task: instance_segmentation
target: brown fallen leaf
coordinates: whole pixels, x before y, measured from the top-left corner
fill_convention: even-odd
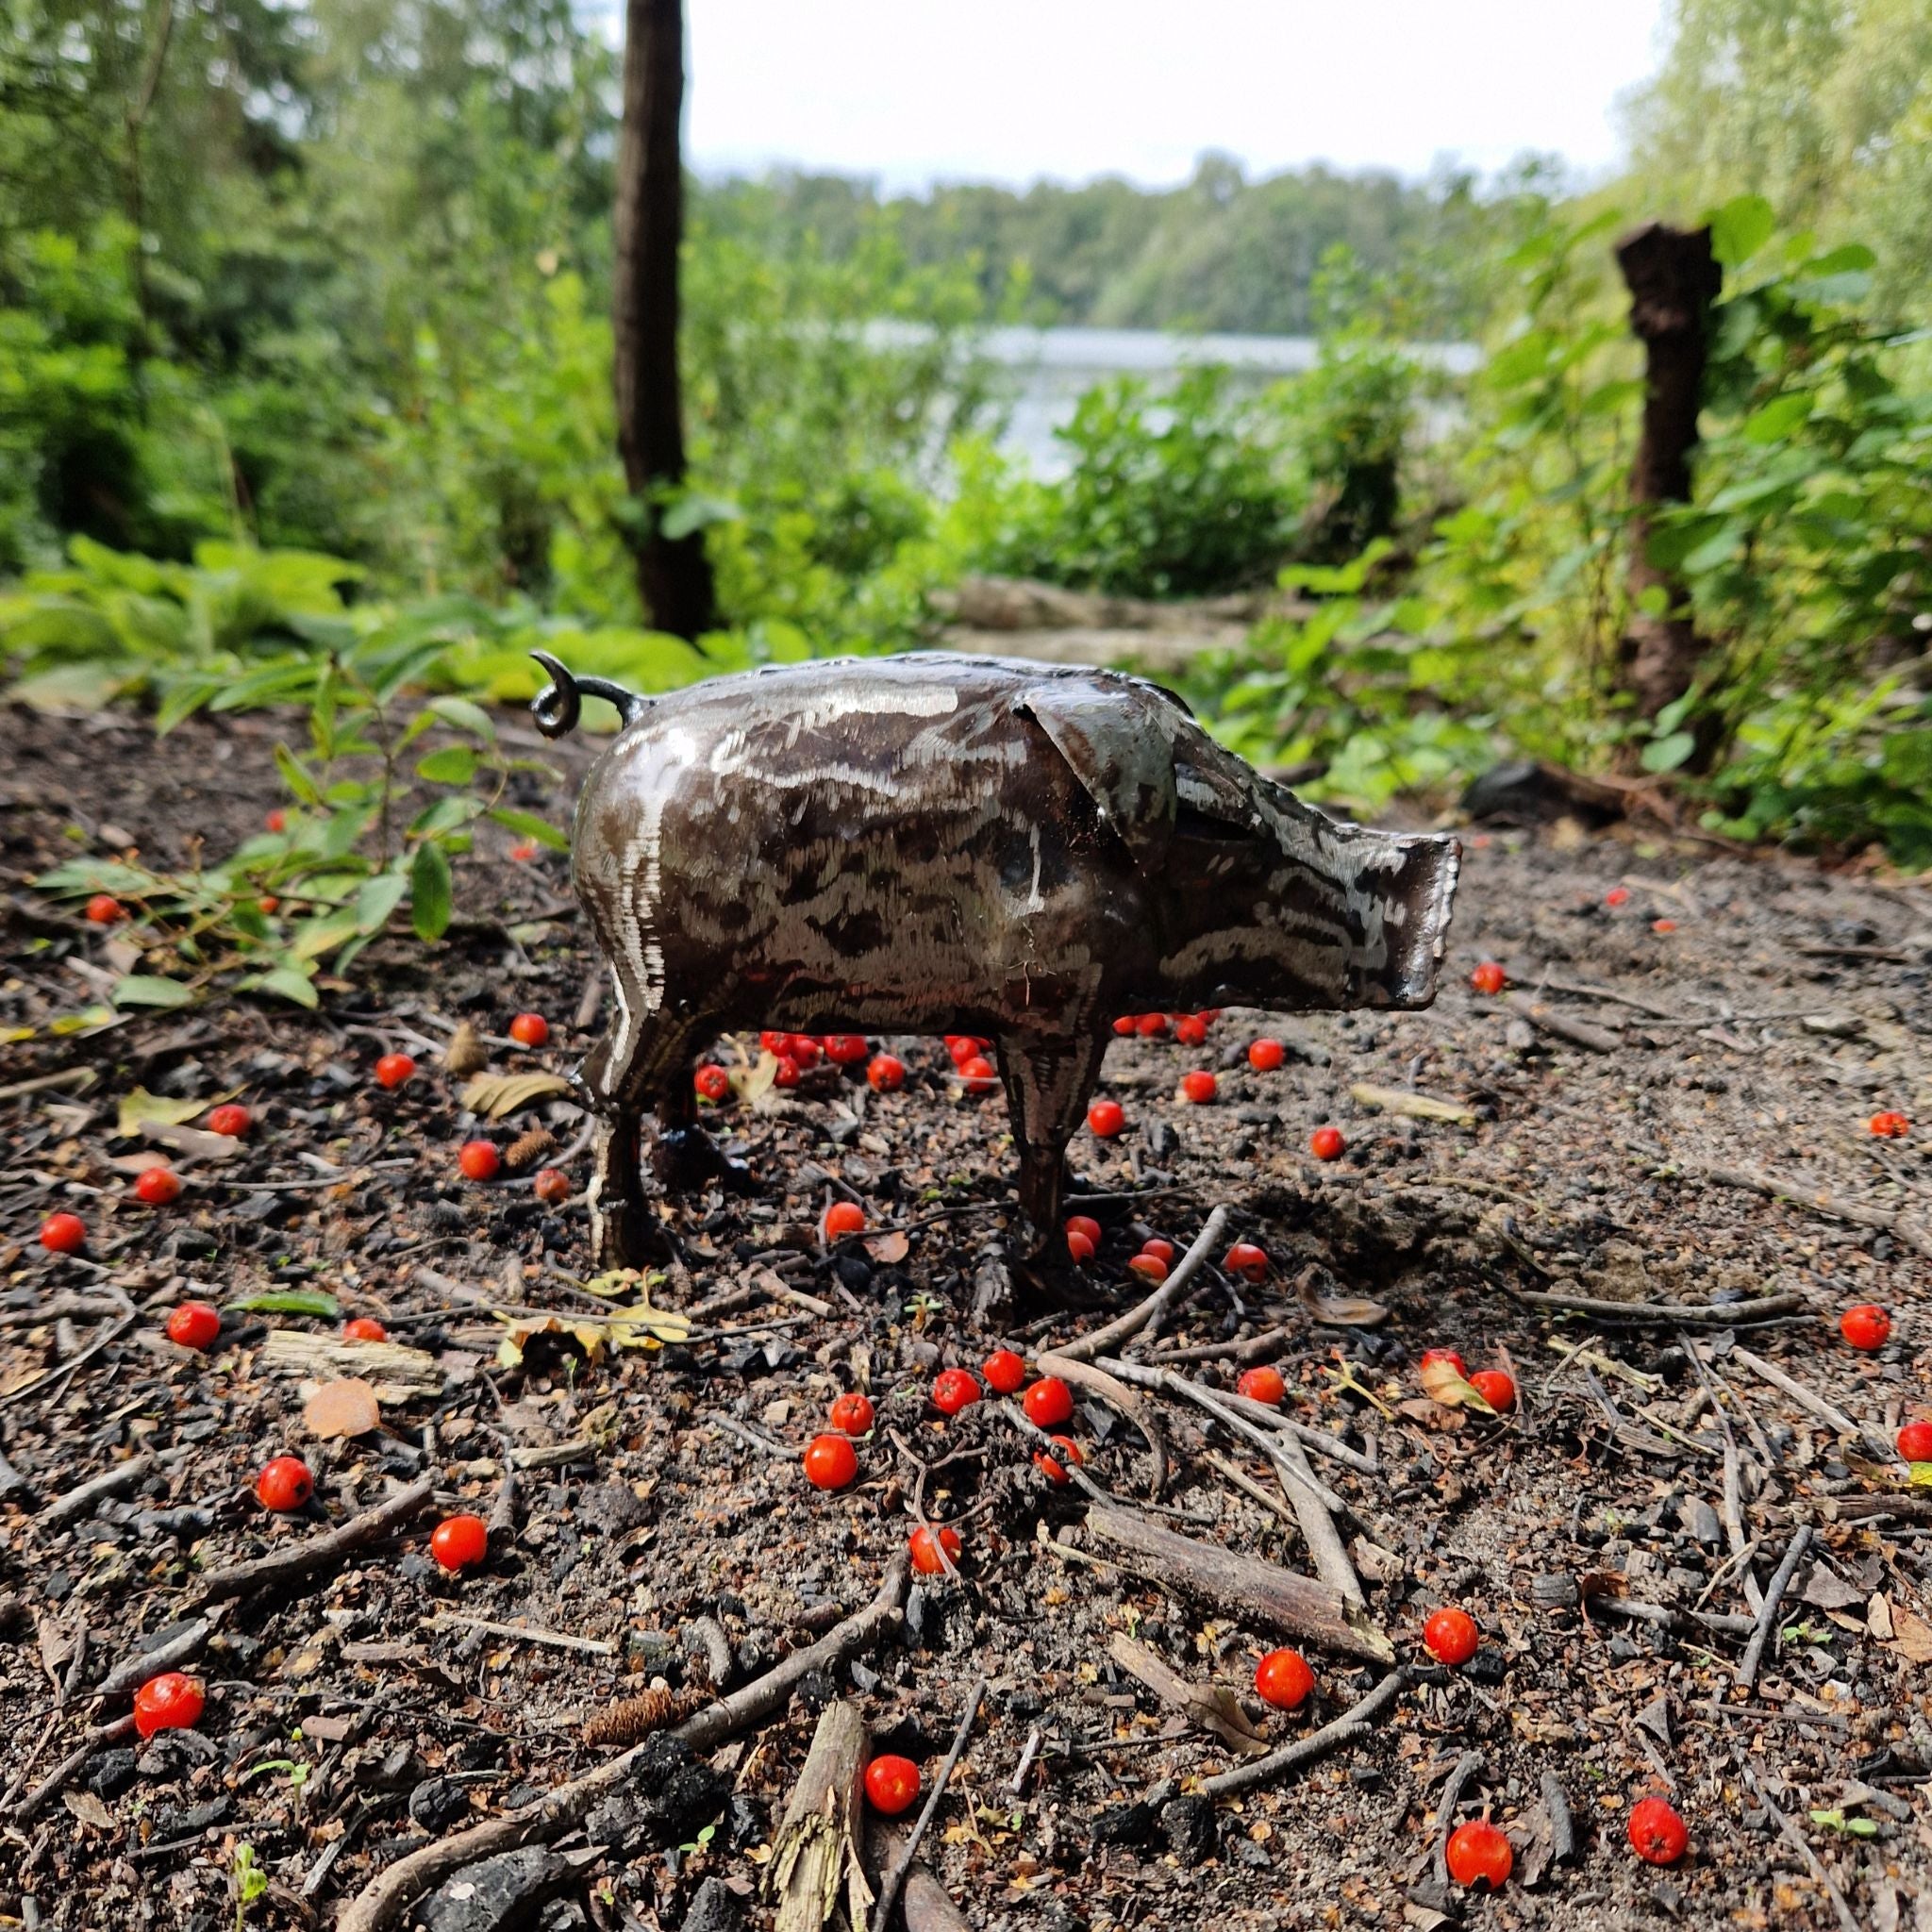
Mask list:
[[[488,1052],[475,1026],[467,1020],[460,1023],[452,1036],[443,1057],[445,1070],[452,1077],[464,1078],[480,1071],[488,1064]]]
[[[570,1083],[558,1075],[545,1073],[528,1073],[510,1075],[478,1074],[465,1084],[460,1096],[463,1107],[481,1117],[497,1121],[541,1099],[571,1094]]]
[[[909,1250],[908,1237],[904,1231],[894,1230],[867,1238],[862,1244],[872,1258],[882,1265],[891,1265],[905,1260]]]
[[[1117,1664],[1197,1724],[1212,1732],[1236,1752],[1250,1757],[1266,1752],[1267,1743],[1249,1720],[1233,1692],[1223,1686],[1195,1683],[1178,1674],[1155,1654],[1119,1631],[1110,1639],[1109,1653]]]
[[[1895,1635],[1893,1648],[1914,1665],[1932,1662],[1932,1624],[1900,1604],[1894,1604],[1890,1607]]]
[[[1482,1415],[1493,1416],[1496,1412],[1476,1388],[1460,1374],[1452,1363],[1440,1357],[1425,1361],[1418,1369],[1418,1381],[1431,1400],[1445,1407],[1466,1408]]]
[[[371,1432],[379,1426],[381,1418],[375,1392],[370,1384],[358,1377],[346,1377],[322,1384],[308,1396],[304,1408],[304,1421],[310,1433],[319,1439],[351,1438]]]
[[[1303,1294],[1302,1305],[1310,1319],[1321,1324],[1357,1327],[1374,1327],[1385,1322],[1391,1312],[1389,1307],[1367,1297],[1330,1297],[1309,1291]]]
[[[1465,1106],[1412,1091],[1387,1088],[1369,1083],[1357,1083],[1350,1088],[1351,1096],[1364,1107],[1409,1117],[1472,1126],[1477,1125],[1477,1115]]]
[[[62,1802],[73,1816],[96,1829],[110,1830],[114,1824],[113,1816],[102,1799],[94,1792],[71,1790],[61,1791]]]
[[[1895,1634],[1889,1600],[1881,1591],[1873,1595],[1867,1607],[1867,1629],[1873,1638],[1883,1642],[1890,1642]]]

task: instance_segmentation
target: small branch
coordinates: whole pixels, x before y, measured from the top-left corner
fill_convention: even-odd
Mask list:
[[[1112,1350],[1145,1328],[1154,1334],[1220,1240],[1230,1213],[1225,1204],[1215,1207],[1193,1243],[1160,1286],[1133,1308],[1100,1328],[1073,1339],[1053,1352],[1063,1361],[1083,1361]]]
[[[166,1641],[125,1658],[112,1669],[95,1689],[93,1695],[108,1701],[131,1691],[154,1675],[179,1668],[198,1656],[217,1624],[218,1617],[197,1618]]]
[[[871,1932],[886,1932],[908,1873],[916,1857],[919,1846],[944,1795],[952,1774],[963,1754],[987,1687],[987,1679],[982,1673],[972,1685],[955,1739],[935,1780],[933,1789],[896,1859],[883,1880],[871,1922]]]
[[[1602,1321],[1638,1325],[1667,1325],[1724,1328],[1805,1312],[1807,1305],[1803,1297],[1791,1292],[1722,1304],[1628,1303],[1557,1291],[1534,1291],[1511,1289],[1513,1298],[1528,1306],[1585,1315]]]
[[[443,1610],[430,1620],[431,1629],[464,1629],[548,1648],[590,1656],[608,1657],[615,1655],[615,1647],[608,1641],[584,1638],[538,1626],[528,1626],[479,1618]]]
[[[207,1573],[202,1579],[202,1591],[205,1598],[232,1597],[268,1584],[289,1581],[332,1563],[335,1559],[377,1540],[404,1524],[431,1503],[436,1476],[431,1472],[378,1505],[352,1518],[335,1529],[256,1559],[225,1569]]]
[[[1148,1406],[1141,1402],[1114,1374],[1090,1363],[1053,1353],[1042,1353],[1035,1359],[1043,1373],[1053,1374],[1101,1398],[1124,1415],[1142,1435],[1153,1457],[1154,1470],[1149,1494],[1158,1501],[1165,1485],[1168,1467],[1168,1456],[1163,1435]]]
[[[1893,1443],[1875,1432],[1869,1430],[1772,1362],[1741,1345],[1730,1350],[1731,1357],[1745,1366],[1764,1381],[1787,1394],[1805,1410],[1843,1436],[1861,1442],[1867,1452],[1890,1463],[1896,1454]]]
[[[1352,1707],[1315,1731],[1278,1751],[1203,1781],[1200,1790],[1211,1799],[1229,1796],[1275,1780],[1288,1774],[1318,1760],[1366,1735],[1385,1711],[1394,1703],[1408,1681],[1406,1670],[1397,1669],[1385,1677]]]
[[[16,1824],[26,1824],[47,1802],[71,1781],[99,1750],[134,1735],[134,1716],[130,1713],[113,1722],[91,1728],[79,1745],[22,1799],[11,1816]]]
[[[1675,1162],[1682,1174],[1755,1192],[1831,1218],[1889,1232],[1923,1255],[1932,1257],[1932,1234],[1892,1211],[1869,1203],[1844,1200],[1774,1174],[1726,1166]]]
[[[1748,1691],[1755,1687],[1783,1598],[1814,1534],[1809,1524],[1800,1525],[1765,1591],[1753,1631],[1736,1674],[1736,1684]]]
[[[1833,1881],[1811,1847],[1772,1798],[1749,1763],[1742,1765],[1743,1774],[1751,1789],[1777,1826],[1782,1837],[1797,1850],[1813,1878],[1831,1899],[1841,1932],[1862,1932],[1859,1923],[1839,1887]]]

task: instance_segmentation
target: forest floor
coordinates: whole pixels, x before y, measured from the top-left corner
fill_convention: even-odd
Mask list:
[[[1932,1926],[1932,1503],[1886,1449],[1932,1390],[1932,893],[1621,829],[1592,837],[1566,824],[1473,836],[1440,1003],[1417,1016],[1218,1017],[1203,1048],[1123,1040],[1105,1073],[1129,1131],[1073,1151],[1106,1233],[1089,1274],[1108,1307],[1050,1317],[998,1302],[1011,1174],[1002,1101],[961,1095],[939,1042],[893,1042],[911,1076],[885,1096],[837,1072],[717,1119],[763,1188],[671,1204],[681,1265],[652,1294],[691,1326],[669,1345],[609,1347],[579,1201],[539,1203],[532,1165],[586,1176],[575,1110],[553,1097],[495,1124],[467,1118],[440,1058],[467,1021],[501,1073],[566,1069],[598,1030],[560,855],[518,863],[493,843],[459,875],[460,925],[434,952],[386,940],[313,1012],[253,1004],[131,1015],[104,1032],[15,1040],[0,1074],[0,1926],[721,1928],[770,1924],[769,1850],[825,1705],[848,1699],[887,1749],[936,1774],[977,1678],[985,1698],[922,1853],[974,1926]],[[1146,1525],[1307,1574],[1315,1565],[1275,1474],[1291,1440],[1266,1422],[1249,1437],[1169,1390],[1137,1395],[1165,1442],[1166,1479],[1115,1395],[1084,1391],[1069,1429],[1139,1541],[1101,1534],[1088,1495],[1046,1483],[996,1400],[941,1419],[928,1398],[939,1368],[1065,1342],[1146,1292],[1124,1265],[1151,1232],[1188,1249],[1215,1208],[1271,1264],[1258,1287],[1204,1267],[1190,1299],[1121,1352],[1217,1391],[1248,1357],[1278,1365],[1311,1457],[1374,1625],[1408,1674],[1399,1698],[1327,1756],[1227,1799],[1198,1789],[1243,1757],[1200,1716],[1286,1744],[1356,1703],[1386,1668],[1309,1641],[1315,1696],[1292,1716],[1253,1698],[1256,1659],[1289,1635],[1264,1574],[1196,1568]],[[0,860],[8,908],[0,1038],[97,1002],[104,936],[37,907],[24,881],[62,857],[134,840],[150,864],[228,848],[278,802],[269,719],[194,722],[158,744],[137,719],[38,720],[0,714]],[[780,1713],[695,1755],[659,1736],[583,1817],[462,1846],[549,1840],[453,1874],[401,1917],[344,1909],[381,1872],[608,1762],[612,1735],[754,1682],[891,1585],[916,1511],[959,1529],[958,1577],[923,1577],[848,1657],[807,1674]],[[231,1158],[189,1128],[144,1127],[188,1185],[175,1206],[142,1207],[128,1181],[158,1150],[116,1129],[134,1089],[252,1109]],[[157,1645],[205,1679],[202,1722],[145,1742],[109,1732]],[[877,1406],[852,1488],[810,1489],[798,1457],[836,1394],[858,1388]],[[304,1544],[402,1491],[422,1504],[390,1533],[232,1592],[217,1572]],[[1442,1885],[1433,1862],[1446,1828],[1488,1812],[1514,1841],[1515,1873],[1493,1898]],[[1492,1420],[1428,1400],[1416,1363],[1438,1345],[1515,1373],[1517,1411]],[[382,1406],[375,1431],[318,1441],[304,1424],[304,1387],[368,1365]],[[261,1294],[321,1290],[387,1325],[394,1350],[332,1343],[341,1322],[246,1307]],[[1669,1793],[1691,1834],[1683,1863],[1652,1869],[1624,1840],[1631,1802]],[[499,1521],[488,1563],[453,1580],[429,1560],[429,1529],[456,1507]],[[315,1474],[308,1513],[272,1517],[251,1493],[257,1470],[287,1451]],[[1423,1619],[1454,1602],[1481,1626],[1474,1661],[1442,1669],[1419,1645]],[[164,1340],[165,1312],[193,1295],[229,1311],[206,1354]],[[480,1185],[457,1173],[457,1146],[478,1134],[517,1148],[519,1170]],[[1891,1309],[1890,1344],[1860,1354],[1839,1339],[1839,1313],[1867,1300]],[[826,1250],[815,1225],[830,1197],[860,1202],[869,1232]],[[60,1208],[88,1224],[82,1255],[45,1254],[35,1233]],[[1446,1100],[1462,1120],[1393,1112],[1375,1087]],[[516,1011],[546,1014],[551,1043],[525,1054],[504,1036]],[[1783,1569],[1753,1683],[1740,1682],[1763,1592]],[[1177,1076],[1203,1064],[1221,1074],[1214,1105],[1182,1104]],[[1264,1030],[1290,1045],[1280,1072],[1252,1071],[1244,1048]],[[370,1078],[387,1050],[421,1062],[394,1091]],[[1503,997],[1469,986],[1483,958],[1508,968]],[[1347,1152],[1319,1163],[1308,1134],[1332,1122]],[[1905,1139],[1867,1131],[1884,1108],[1912,1117]]]

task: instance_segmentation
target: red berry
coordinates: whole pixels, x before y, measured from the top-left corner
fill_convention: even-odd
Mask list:
[[[1069,1255],[1076,1265],[1083,1265],[1093,1257],[1095,1250],[1093,1241],[1081,1230],[1074,1228],[1067,1233],[1066,1238]]]
[[[431,1535],[431,1553],[434,1559],[445,1572],[454,1574],[481,1564],[488,1555],[488,1526],[481,1518],[470,1513],[459,1513],[444,1519]]]
[[[870,1052],[870,1045],[863,1036],[849,1034],[837,1034],[826,1036],[824,1044],[826,1057],[838,1065],[851,1065],[866,1059]]]
[[[501,1169],[501,1156],[493,1141],[479,1139],[464,1142],[459,1151],[458,1165],[463,1176],[481,1183],[493,1179]]]
[[[797,1085],[801,1076],[798,1062],[788,1055],[777,1057],[773,1077],[773,1085],[779,1089],[791,1089]]]
[[[151,1206],[169,1205],[178,1199],[182,1191],[182,1184],[178,1176],[169,1168],[159,1165],[143,1170],[136,1179],[135,1193],[142,1202]]]
[[[1157,1285],[1165,1281],[1168,1274],[1167,1264],[1159,1257],[1142,1252],[1130,1258],[1126,1265],[1129,1270]]]
[[[1207,1023],[1197,1015],[1183,1015],[1174,1020],[1174,1036],[1177,1042],[1185,1045],[1197,1046],[1205,1043],[1208,1031]]]
[[[568,1199],[572,1191],[570,1178],[561,1169],[547,1167],[538,1171],[532,1181],[533,1191],[539,1201],[551,1206],[559,1205]]]
[[[278,910],[280,902],[278,896],[272,894],[265,894],[257,900],[258,908],[264,914],[273,914]]]
[[[416,1070],[416,1062],[409,1055],[399,1053],[391,1053],[379,1058],[375,1066],[375,1076],[378,1084],[387,1089],[398,1088],[411,1077]]]
[[[822,1238],[826,1241],[861,1232],[867,1224],[862,1208],[853,1202],[838,1201],[828,1205],[822,1219]]]
[[[509,1024],[508,1030],[509,1038],[525,1047],[534,1049],[543,1046],[549,1039],[550,1029],[547,1022],[541,1015],[526,1012],[516,1015]]]
[[[1900,1458],[1908,1462],[1932,1462],[1932,1422],[1920,1418],[1906,1424],[1898,1432],[1896,1446]]]
[[[817,1489],[832,1491],[843,1489],[855,1479],[858,1472],[858,1458],[849,1440],[844,1434],[821,1434],[814,1437],[804,1452],[802,1461],[807,1479]]]
[[[1487,1368],[1467,1378],[1493,1410],[1500,1414],[1510,1413],[1516,1406],[1517,1392],[1513,1380],[1505,1371]]]
[[[1677,928],[1677,922],[1669,918],[1658,918],[1652,921],[1652,928],[1654,932],[1663,935],[1674,933]]]
[[[1137,1022],[1136,1033],[1144,1038],[1157,1038],[1165,1036],[1169,1029],[1169,1017],[1163,1013],[1151,1013],[1140,1016]]]
[[[794,1034],[787,1037],[786,1053],[801,1072],[809,1070],[816,1066],[822,1056],[818,1041],[808,1035]]]
[[[1213,1073],[1203,1070],[1190,1071],[1181,1080],[1181,1091],[1187,1101],[1196,1104],[1208,1104],[1216,1100],[1217,1081]]]
[[[1464,1357],[1456,1349],[1443,1347],[1431,1347],[1423,1354],[1419,1366],[1424,1370],[1441,1362],[1451,1366],[1459,1377],[1468,1380],[1468,1371]]]
[[[1324,1125],[1315,1129],[1310,1138],[1310,1148],[1316,1158],[1325,1162],[1339,1158],[1345,1150],[1346,1142],[1340,1129],[1332,1125]]]
[[[1174,1243],[1157,1237],[1151,1237],[1141,1245],[1140,1253],[1156,1257],[1166,1263],[1172,1264],[1175,1252]]]
[[[957,1068],[962,1067],[966,1061],[982,1055],[988,1041],[976,1036],[958,1035],[955,1036],[945,1036],[945,1043],[949,1057]]]
[[[205,1694],[201,1680],[183,1672],[165,1672],[142,1683],[135,1693],[133,1713],[137,1733],[145,1740],[165,1729],[191,1728],[199,1722],[205,1707]]]
[[[905,1085],[907,1070],[903,1061],[894,1056],[883,1052],[874,1056],[867,1066],[867,1081],[874,1091],[883,1092],[897,1091]]]
[[[1450,1875],[1459,1886],[1472,1886],[1484,1881],[1491,1890],[1499,1889],[1507,1880],[1513,1867],[1513,1850],[1507,1838],[1498,1827],[1483,1819],[1463,1824],[1451,1834],[1445,1848],[1445,1859]]]
[[[1257,1071],[1270,1072],[1277,1070],[1283,1065],[1286,1057],[1284,1045],[1279,1040],[1265,1036],[1257,1038],[1250,1043],[1247,1054],[1250,1065]]]
[[[1882,1348],[1892,1331],[1890,1318],[1886,1308],[1874,1304],[1860,1304],[1846,1309],[1840,1318],[1839,1326],[1843,1339],[1857,1350],[1871,1352]]]
[[[1237,1392],[1249,1399],[1271,1407],[1279,1407],[1285,1400],[1288,1387],[1278,1370],[1271,1366],[1261,1366],[1246,1370],[1237,1380]]]
[[[1502,965],[1494,960],[1485,960],[1475,967],[1471,975],[1471,986],[1478,992],[1490,995],[1500,994],[1507,983],[1507,974]]]
[[[208,1130],[221,1136],[239,1139],[246,1136],[252,1124],[251,1115],[245,1107],[232,1103],[216,1107],[208,1116],[206,1125]]]
[[[730,1093],[730,1080],[725,1069],[719,1065],[708,1063],[697,1067],[693,1076],[694,1090],[703,1100],[714,1103],[723,1102]]]
[[[388,1331],[381,1322],[370,1316],[359,1316],[345,1322],[342,1331],[344,1341],[377,1342],[388,1341]]]
[[[1124,1109],[1119,1103],[1108,1099],[1093,1102],[1088,1112],[1087,1123],[1090,1129],[1097,1138],[1109,1139],[1117,1137],[1125,1127],[1125,1117]]]
[[[164,1331],[168,1339],[178,1345],[197,1350],[205,1350],[213,1344],[221,1330],[221,1317],[217,1309],[206,1302],[189,1301],[176,1306],[168,1315]]]
[[[1022,1399],[1026,1417],[1037,1427],[1049,1431],[1071,1421],[1074,1411],[1073,1394],[1067,1384],[1056,1376],[1046,1375],[1026,1390]]]
[[[98,924],[110,924],[127,918],[125,910],[112,895],[102,893],[89,899],[85,911],[86,920]]]
[[[1024,1382],[1025,1369],[1024,1358],[1014,1351],[1003,1348],[992,1353],[983,1362],[981,1372],[987,1384],[998,1394],[1010,1394],[1019,1391]]]
[[[1292,1648],[1278,1648],[1265,1655],[1258,1662],[1255,1675],[1255,1689],[1263,1701],[1279,1710],[1293,1710],[1304,1703],[1314,1688],[1314,1676],[1305,1658]]]
[[[264,822],[267,829],[272,833],[279,834],[285,831],[287,823],[286,814],[281,808],[275,808],[267,813]]]
[[[883,1755],[873,1759],[867,1766],[864,1776],[867,1798],[873,1807],[883,1815],[897,1816],[908,1809],[920,1796],[921,1777],[918,1766],[909,1759],[897,1755]]]
[[[976,1378],[968,1370],[955,1367],[942,1370],[935,1379],[932,1391],[932,1402],[942,1414],[951,1416],[982,1399],[982,1390]]]
[[[1907,1116],[1899,1111],[1888,1110],[1874,1115],[1868,1122],[1868,1130],[1874,1137],[1890,1138],[1905,1138],[1910,1131],[1910,1122]]]
[[[1683,1857],[1688,1847],[1689,1834],[1683,1818],[1668,1801],[1657,1795],[1641,1799],[1632,1807],[1627,1824],[1627,1839],[1635,1854],[1646,1862],[1657,1865],[1672,1865]]]
[[[306,1464],[297,1457],[285,1455],[272,1459],[260,1470],[256,1486],[256,1496],[264,1507],[278,1513],[292,1512],[307,1504],[313,1492],[313,1478]]]
[[[85,1225],[79,1217],[68,1211],[59,1211],[46,1218],[40,1230],[39,1241],[43,1249],[56,1253],[75,1253],[81,1249],[86,1240]]]
[[[1123,1015],[1114,1020],[1112,1030],[1117,1037],[1132,1037],[1137,1031],[1139,1015]]]
[[[1424,1625],[1423,1638],[1424,1645],[1439,1661],[1455,1667],[1465,1663],[1474,1655],[1479,1643],[1478,1627],[1468,1613],[1457,1607],[1443,1607],[1431,1614]]]
[[[1067,1218],[1064,1224],[1067,1234],[1081,1233],[1096,1249],[1102,1238],[1102,1230],[1099,1223],[1091,1217],[1076,1214]]]
[[[863,1436],[871,1431],[874,1419],[874,1404],[862,1392],[852,1391],[840,1395],[830,1406],[829,1419],[832,1429],[850,1437]]]
[[[758,1035],[760,1050],[776,1058],[785,1054],[789,1036],[780,1031],[765,1030]]]
[[[967,1093],[981,1094],[992,1092],[997,1083],[997,1075],[992,1063],[982,1055],[974,1054],[957,1065]]]
[[[540,847],[536,841],[521,841],[511,845],[508,854],[510,859],[521,862],[527,862],[539,857]]]
[[[1236,1274],[1257,1285],[1266,1277],[1269,1260],[1261,1247],[1248,1242],[1236,1242],[1224,1255],[1222,1265],[1224,1272]]]
[[[962,1543],[957,1533],[949,1527],[942,1527],[937,1533],[937,1548],[933,1532],[924,1528],[915,1530],[908,1541],[912,1569],[925,1574],[941,1574],[944,1570],[940,1552],[956,1564],[961,1553]]]
[[[1075,1443],[1065,1435],[1054,1435],[1051,1440],[1060,1452],[1058,1459],[1041,1451],[1035,1454],[1033,1461],[1054,1485],[1063,1486],[1070,1482],[1069,1467],[1078,1467],[1084,1463],[1084,1456]]]
[[[1631,894],[1625,887],[1616,886],[1607,891],[1604,896],[1604,903],[1612,908],[1622,907],[1629,901]]]

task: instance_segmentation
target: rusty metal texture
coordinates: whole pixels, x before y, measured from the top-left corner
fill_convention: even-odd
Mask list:
[[[1434,998],[1460,850],[1453,838],[1377,831],[1330,820],[1214,742],[1173,693],[1127,674],[938,653],[770,666],[648,699],[541,658],[553,680],[531,708],[548,736],[573,728],[582,693],[609,698],[626,722],[585,779],[573,824],[573,877],[616,988],[616,1023],[581,1070],[601,1122],[591,1203],[600,1260],[636,1265],[643,1258],[642,1114],[655,1110],[659,1179],[713,1159],[695,1120],[691,1066],[711,1038],[735,1029],[986,1035],[994,1040],[1021,1162],[1019,1201],[1041,1244],[1059,1226],[1064,1149],[1084,1116],[1116,1013],[1239,1005],[1284,1010],[1424,1007]]]

